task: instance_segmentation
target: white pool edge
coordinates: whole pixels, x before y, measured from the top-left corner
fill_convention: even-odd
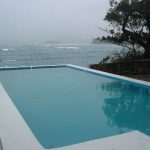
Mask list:
[[[119,75],[106,72],[92,69],[88,68],[75,65],[69,64],[66,65],[74,68],[77,68],[82,70],[92,72],[97,74],[104,75],[110,77],[118,78],[119,79],[133,82],[134,83],[142,84],[143,85],[150,86],[150,82],[140,80],[131,78],[129,77],[127,77]]]
[[[1,83],[0,84],[0,139],[2,140],[3,150],[45,150],[40,144],[37,140],[19,112],[18,110],[8,95]],[[127,133],[123,134],[105,138],[103,138],[95,140],[77,144],[60,148],[55,148],[54,150],[58,149],[59,150],[79,150],[83,149],[90,150],[127,150],[149,150],[150,146],[150,137],[143,134],[137,131]],[[150,86],[149,82],[142,81],[121,76],[94,70],[87,68],[69,64],[66,65],[62,64],[60,65],[47,65],[51,67],[64,66],[66,66],[75,68],[100,74],[103,74],[109,76],[114,76],[115,78],[119,78],[125,80],[129,80],[135,83],[139,83],[148,86]],[[25,67],[27,66],[22,66]]]
[[[46,68],[51,67],[69,67],[82,70],[95,73],[97,74],[106,76],[115,78],[123,80],[128,81],[135,83],[142,84],[140,85],[145,85],[150,87],[150,82],[141,80],[135,79],[128,77],[127,77],[120,75],[110,73],[98,70],[91,69],[86,67],[79,66],[71,64],[59,64],[57,65],[44,65],[28,66],[23,66],[11,67],[5,66],[7,67],[0,67],[0,71],[2,69],[10,69],[10,70],[15,68],[16,69],[21,69],[19,68],[26,69],[32,69],[39,68],[39,67],[43,68],[48,67]]]

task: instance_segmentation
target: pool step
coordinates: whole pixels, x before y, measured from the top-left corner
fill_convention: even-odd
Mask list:
[[[2,142],[0,138],[0,150],[3,150]]]

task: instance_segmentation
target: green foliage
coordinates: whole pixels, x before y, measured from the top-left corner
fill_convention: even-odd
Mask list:
[[[110,24],[112,28],[110,29],[109,30],[109,36],[105,37],[104,39],[105,39],[109,42],[113,43],[127,47],[132,51],[134,50],[136,53],[135,45],[144,49],[144,57],[146,58],[150,58],[150,0],[119,0],[121,1],[115,0],[110,0],[110,8],[105,17],[105,21],[106,19]]]
[[[109,56],[105,56],[107,57],[103,58],[102,62],[101,60],[99,64],[105,64],[110,63],[123,62],[136,60],[143,59],[144,57],[143,51],[139,50],[137,50],[136,55],[135,55],[133,51],[129,51],[124,49],[120,52],[117,52],[119,51],[113,53],[111,57]]]
[[[104,57],[100,63],[100,64],[104,64],[108,63],[109,59],[110,61],[110,56],[105,56],[107,57]]]

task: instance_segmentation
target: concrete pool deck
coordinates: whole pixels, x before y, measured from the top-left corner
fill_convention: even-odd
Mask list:
[[[35,136],[32,133],[32,132],[24,120],[16,107],[10,98],[1,83],[0,86],[0,138],[2,142],[3,150],[44,150],[44,149],[37,140]],[[141,132],[137,131],[133,131],[131,132],[114,136],[100,139],[86,142],[69,146],[59,148],[55,148],[55,150],[86,150],[149,150],[150,148],[150,137],[141,133]],[[133,82],[138,82],[138,84],[142,84],[145,85],[150,86],[150,83],[136,80],[124,77],[119,76],[121,78],[124,80],[127,79]],[[85,71],[90,71],[92,70],[87,68],[81,67],[76,67],[78,69],[81,69]],[[107,73],[101,72],[105,75],[112,75]],[[117,78],[118,78],[118,74],[113,76]],[[69,65],[67,66],[74,67],[75,67],[74,65]],[[93,72],[97,73],[100,71],[94,71]]]

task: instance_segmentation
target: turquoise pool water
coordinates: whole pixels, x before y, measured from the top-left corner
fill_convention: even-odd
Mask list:
[[[0,82],[1,82],[11,98],[35,136],[44,148],[55,148],[65,146],[82,142],[115,135],[134,130],[138,130],[150,136],[150,93],[149,89],[136,86],[136,84],[131,84],[121,81],[112,79],[73,69],[65,67],[61,67],[59,68],[31,69],[19,70],[0,71]]]

